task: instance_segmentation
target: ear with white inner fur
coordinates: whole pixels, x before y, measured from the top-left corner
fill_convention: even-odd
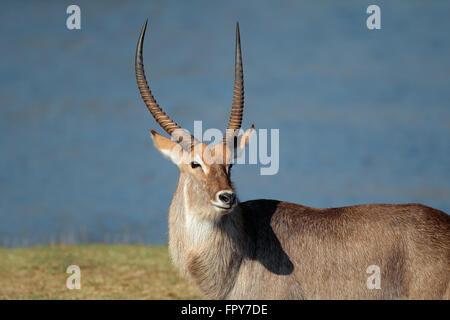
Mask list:
[[[151,129],[151,135],[155,146],[164,156],[169,159],[177,165],[181,163],[183,159],[184,151],[180,145],[170,139],[160,135],[155,131]]]
[[[254,131],[254,125],[253,123],[250,129],[249,129],[244,133],[237,137],[237,144],[235,149],[234,156],[235,159],[241,156],[242,152],[244,151],[247,144],[249,140],[251,135]]]

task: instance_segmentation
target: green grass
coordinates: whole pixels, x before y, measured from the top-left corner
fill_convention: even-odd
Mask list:
[[[40,246],[29,248],[0,248],[0,299],[201,299],[199,292],[190,284],[180,277],[169,258],[167,246],[121,245],[107,245],[94,244],[90,245],[70,245]],[[65,273],[68,265],[78,265],[81,270],[81,290],[69,290],[66,286],[66,281],[70,274]]]

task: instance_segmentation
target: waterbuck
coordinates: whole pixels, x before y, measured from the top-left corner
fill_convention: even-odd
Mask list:
[[[359,205],[339,208],[318,209],[292,203],[265,199],[239,202],[230,180],[233,157],[244,149],[254,126],[238,137],[235,133],[241,128],[244,102],[243,75],[239,29],[238,24],[236,31],[235,81],[231,114],[223,142],[213,146],[201,143],[185,132],[158,106],[148,86],[144,71],[142,53],[147,21],[142,28],[137,46],[135,66],[138,88],[147,107],[157,122],[175,141],[150,131],[157,149],[179,167],[179,178],[169,212],[169,249],[173,262],[184,276],[193,282],[205,296],[214,299],[450,299],[450,216],[443,212],[420,204],[404,204],[400,205],[378,204]]]

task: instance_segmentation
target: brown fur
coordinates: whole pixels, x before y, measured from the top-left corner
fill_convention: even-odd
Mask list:
[[[265,200],[257,200],[242,203],[231,213],[220,220],[212,237],[199,247],[185,248],[188,277],[210,298],[226,299],[449,299],[448,292],[450,277],[450,217],[444,213],[419,204],[399,205],[370,205],[320,210],[284,202]],[[366,285],[368,266],[376,264],[381,267],[381,289],[369,290]],[[180,236],[178,230],[183,227],[171,224],[170,243]]]
[[[180,170],[180,175],[169,213],[169,248],[174,263],[186,278],[191,280],[207,297],[215,299],[450,299],[450,216],[441,211],[418,204],[389,205],[376,204],[324,209],[316,209],[296,204],[271,200],[255,200],[237,204],[228,210],[218,209],[213,202],[217,193],[222,190],[233,190],[230,178],[230,168],[228,164],[202,163],[203,151],[211,147],[203,145],[187,154],[187,159],[200,159],[201,167],[192,168],[189,163],[177,163]],[[179,155],[170,152],[176,143],[152,132],[156,147],[176,162]],[[367,279],[371,274],[365,272],[370,265],[379,266],[381,273],[381,289],[367,289]],[[223,157],[220,146],[215,148],[216,157]]]
[[[241,125],[243,108],[243,77],[240,50],[239,29],[237,28],[235,83],[232,110],[227,135],[221,144],[211,147],[197,141],[168,117],[156,103],[146,81],[142,63],[142,47],[147,21],[141,32],[136,52],[136,78],[141,95],[154,118],[179,144],[152,131],[152,137],[156,147],[179,167],[180,175],[169,213],[169,249],[174,263],[207,297],[217,299],[450,299],[450,216],[438,210],[418,204],[390,205],[366,205],[326,209],[315,209],[300,205],[272,200],[257,200],[240,203],[236,200],[230,177],[230,156],[240,154],[248,141],[254,127],[238,137],[234,136]],[[374,265],[380,267],[381,289],[367,289],[368,267]]]

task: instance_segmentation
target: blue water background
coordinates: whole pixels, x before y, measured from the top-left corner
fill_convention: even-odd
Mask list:
[[[234,166],[233,179],[242,201],[258,198],[280,199],[316,207],[328,207],[367,203],[394,203],[417,202],[450,212],[450,18],[450,1],[255,1],[75,1],[81,7],[82,30],[72,31],[66,29],[66,8],[70,3],[62,1],[3,1],[0,5],[0,246],[19,246],[63,242],[137,242],[156,244],[167,242],[167,213],[178,175],[177,168],[156,152],[149,135],[150,128],[162,133],[138,95],[134,73],[134,55],[137,38],[145,17],[150,19],[144,51],[145,62],[152,89],[159,103],[180,125],[192,131],[194,120],[203,120],[203,127],[225,128],[232,96],[235,21],[240,21],[245,73],[246,105],[243,127],[280,128],[280,170],[276,176],[260,176],[260,165]],[[382,30],[369,31],[366,26],[366,9],[371,3],[381,6]]]

